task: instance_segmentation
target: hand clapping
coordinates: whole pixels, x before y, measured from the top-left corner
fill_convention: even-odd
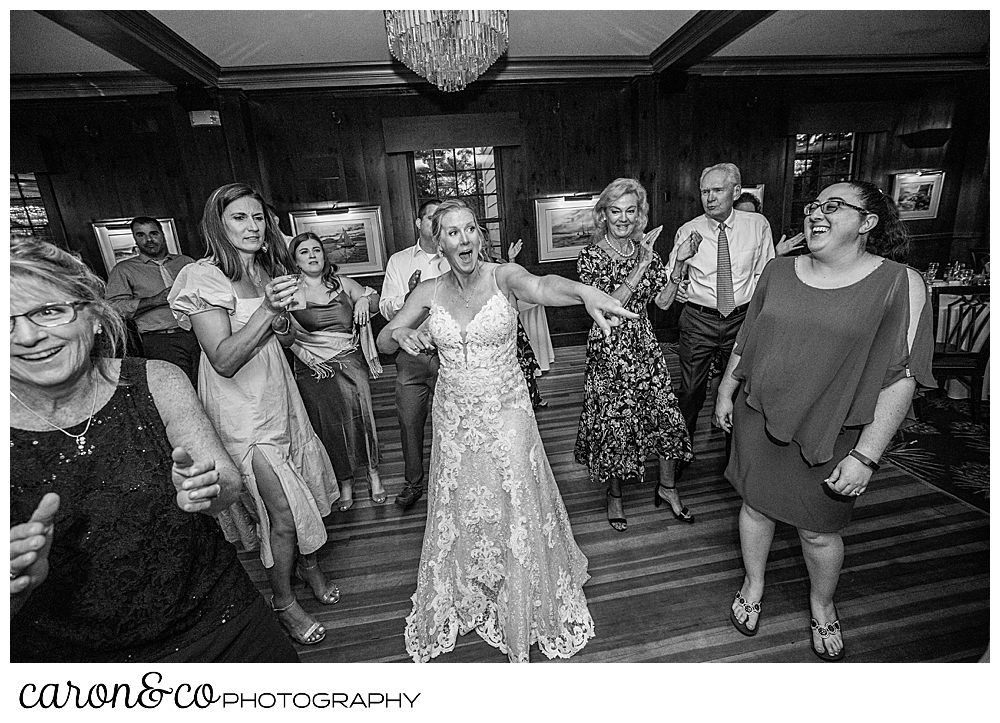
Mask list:
[[[654,254],[654,246],[655,242],[662,231],[663,227],[662,225],[646,233],[640,241],[638,245],[639,254],[638,257],[638,263],[644,266],[648,266],[651,262]]]
[[[47,577],[49,570],[48,556],[52,543],[54,531],[54,519],[61,503],[58,495],[50,492],[44,495],[28,521],[10,528],[10,594],[14,596],[28,593],[42,583]]]
[[[691,234],[678,245],[676,257],[677,262],[683,262],[693,257],[697,252],[700,244],[702,240],[702,236],[697,231],[692,230]]]

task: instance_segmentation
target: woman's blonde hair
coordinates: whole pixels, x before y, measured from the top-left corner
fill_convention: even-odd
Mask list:
[[[611,182],[602,192],[592,211],[595,230],[591,243],[598,243],[607,232],[607,222],[605,216],[605,212],[608,207],[624,195],[631,193],[637,196],[638,212],[634,228],[630,236],[634,241],[639,241],[645,231],[648,220],[649,208],[647,192],[638,180],[631,178],[618,178]]]
[[[124,355],[127,335],[123,317],[113,306],[104,299],[105,282],[95,274],[76,256],[50,243],[31,238],[12,237],[10,241],[10,278],[20,280],[25,283],[44,283],[57,289],[65,295],[65,301],[85,301],[89,310],[100,322],[103,332],[95,336],[95,342],[91,349],[90,357],[107,377],[106,359]]]

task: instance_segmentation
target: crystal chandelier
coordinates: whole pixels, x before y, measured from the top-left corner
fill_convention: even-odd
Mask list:
[[[384,10],[389,49],[392,55],[412,70],[446,92],[462,90],[490,67],[508,47],[508,10]]]

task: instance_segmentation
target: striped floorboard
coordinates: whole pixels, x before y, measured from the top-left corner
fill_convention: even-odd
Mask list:
[[[819,662],[809,651],[808,578],[794,529],[779,524],[770,557],[759,635],[749,639],[735,632],[728,619],[729,604],[742,579],[737,523],[740,498],[723,477],[724,447],[722,434],[710,427],[707,403],[694,439],[698,459],[686,472],[680,484],[684,501],[698,519],[693,526],[676,522],[665,506],[655,511],[652,501],[656,464],[647,464],[647,484],[624,488],[629,531],[617,534],[607,523],[604,492],[590,483],[586,469],[572,460],[582,398],[584,347],[558,348],[557,361],[539,383],[549,406],[537,412],[539,428],[580,547],[589,559],[591,579],[585,587],[597,634],[570,662]],[[851,662],[975,661],[986,649],[989,632],[989,516],[892,467],[885,466],[855,509],[854,519],[845,531],[845,562],[836,598]],[[327,517],[330,541],[319,554],[321,566],[341,586],[342,601],[330,607],[319,605],[302,585],[295,589],[300,601],[329,631],[322,644],[298,648],[303,662],[406,662],[402,634],[413,594],[427,507],[426,496],[406,514],[390,502],[402,485],[402,458],[393,398],[393,366],[372,386],[382,454],[380,470],[391,498],[385,506],[371,505],[367,490],[356,489],[353,509]],[[505,662],[506,657],[472,634],[460,638],[455,650],[434,662]],[[239,557],[262,593],[270,595],[266,578],[257,556],[242,552]],[[678,376],[677,356],[667,354],[671,375]],[[532,662],[547,662],[534,648]]]

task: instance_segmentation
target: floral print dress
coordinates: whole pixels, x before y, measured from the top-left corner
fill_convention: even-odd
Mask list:
[[[639,315],[638,320],[623,320],[606,339],[595,323],[588,337],[584,400],[575,449],[575,461],[588,466],[592,481],[605,484],[610,476],[621,479],[642,478],[644,461],[652,453],[666,459],[692,460],[692,448],[683,417],[672,389],[666,362],[649,320],[647,306],[667,283],[668,275],[661,258],[654,253],[652,262],[625,307]],[[610,294],[621,285],[638,260],[613,258],[596,244],[587,247],[581,252],[577,263],[580,280]]]

